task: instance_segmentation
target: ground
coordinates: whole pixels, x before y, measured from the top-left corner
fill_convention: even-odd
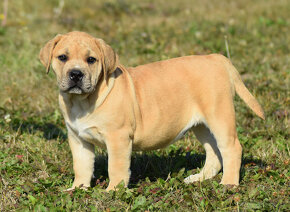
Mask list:
[[[9,1],[7,23],[0,28],[0,165],[0,211],[18,210],[53,211],[71,210],[80,211],[212,211],[285,211],[289,210],[289,110],[290,106],[289,91],[290,4],[288,0],[247,0],[227,1],[223,0],[203,1],[182,0],[178,1],[154,0],[139,1],[127,0],[93,1],[62,0],[42,1],[17,0]],[[46,42],[58,33],[64,33],[73,30],[85,31],[103,39],[115,49],[124,65],[131,66],[179,56],[194,54],[220,53],[228,56],[225,45],[227,40],[230,58],[241,74],[243,81],[265,110],[266,120],[262,120],[253,114],[237,96],[235,102],[238,134],[243,147],[243,157],[240,186],[235,188],[219,185],[222,173],[212,179],[188,185],[183,183],[183,179],[193,173],[197,173],[205,162],[205,152],[190,131],[183,139],[165,149],[143,153],[134,153],[132,163],[132,176],[130,186],[127,190],[120,185],[119,190],[106,193],[104,190],[108,183],[106,150],[96,149],[95,186],[87,191],[79,190],[67,193],[61,191],[71,186],[73,179],[72,160],[63,119],[58,108],[57,98],[58,92],[53,71],[48,76],[38,59],[39,50]],[[4,18],[2,1],[0,5],[0,21]]]

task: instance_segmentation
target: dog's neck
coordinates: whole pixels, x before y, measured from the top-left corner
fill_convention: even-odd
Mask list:
[[[103,75],[101,78],[100,83],[97,84],[97,86],[96,90],[97,94],[95,95],[91,95],[89,96],[94,96],[92,97],[97,99],[92,99],[94,102],[95,103],[94,106],[95,109],[99,107],[104,101],[109,94],[113,87],[115,82],[116,76],[115,72],[114,72],[108,77],[107,81],[104,77]]]

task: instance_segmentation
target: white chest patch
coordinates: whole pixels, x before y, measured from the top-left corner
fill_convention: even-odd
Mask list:
[[[173,143],[178,140],[182,138],[188,130],[194,126],[195,126],[201,123],[205,123],[205,119],[200,115],[198,114],[194,114],[188,123],[180,132],[177,136],[172,142]]]
[[[80,138],[86,141],[102,147],[105,145],[105,140],[102,134],[97,127],[90,125],[88,120],[87,122],[82,120],[77,119],[72,122],[69,123],[67,122],[68,127]]]

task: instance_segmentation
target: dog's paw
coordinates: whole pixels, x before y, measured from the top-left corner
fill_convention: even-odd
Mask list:
[[[199,172],[199,174],[191,175],[184,179],[184,182],[187,184],[199,181],[202,181],[203,180],[200,174]]]
[[[62,192],[71,192],[75,190],[76,189],[72,187],[72,188],[62,190]]]
[[[82,185],[78,186],[80,187],[74,186],[68,189],[63,190],[63,192],[71,192],[75,190],[77,188],[87,191],[85,190],[88,190],[89,187]]]

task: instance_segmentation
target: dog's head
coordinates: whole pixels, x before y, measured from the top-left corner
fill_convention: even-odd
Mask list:
[[[58,35],[47,43],[41,50],[39,56],[41,62],[46,68],[48,74],[51,64],[57,78],[59,89],[63,92],[74,94],[85,94],[93,92],[102,73],[105,81],[108,77],[117,68],[118,62],[118,57],[110,46],[105,43],[102,39],[95,38],[84,32],[71,32],[63,35]]]

